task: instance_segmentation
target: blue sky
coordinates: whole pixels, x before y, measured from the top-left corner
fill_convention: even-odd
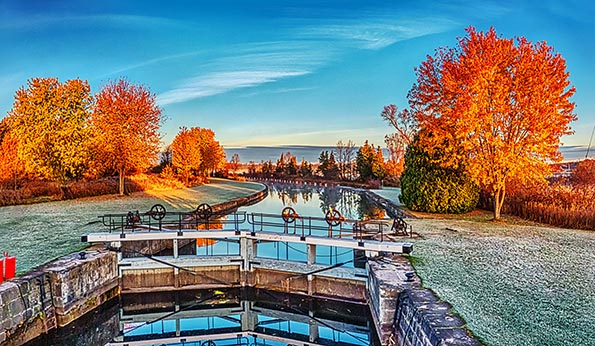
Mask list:
[[[383,146],[383,137],[392,130],[378,116],[384,105],[394,102],[400,108],[407,107],[406,96],[415,79],[413,69],[438,46],[453,46],[469,24],[486,31],[491,25],[504,37],[524,36],[533,41],[545,40],[566,58],[571,82],[578,88],[574,99],[579,120],[573,124],[575,134],[564,138],[564,145],[587,145],[595,122],[595,6],[592,1],[381,1],[174,1],[162,2],[140,1],[13,1],[1,0],[0,5],[0,113],[3,117],[11,108],[15,91],[31,77],[57,77],[62,81],[75,78],[87,79],[95,93],[107,82],[122,77],[146,85],[155,93],[167,119],[162,129],[164,142],[170,142],[180,126],[199,126],[213,129],[221,143],[228,147],[254,145],[334,145],[339,140],[353,140],[360,146],[365,139]]]

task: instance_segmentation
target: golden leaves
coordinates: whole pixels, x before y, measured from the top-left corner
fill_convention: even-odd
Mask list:
[[[29,173],[39,175],[43,178],[54,180],[63,183],[69,180],[81,177],[86,168],[87,156],[88,123],[90,108],[93,101],[88,83],[79,79],[71,80],[61,83],[55,78],[33,78],[28,83],[28,89],[23,87],[17,91],[13,107],[9,114],[11,120],[10,131],[18,143],[18,158],[23,161],[25,170]]]
[[[210,172],[222,168],[225,164],[225,153],[219,143],[215,139],[215,135],[213,130],[196,127],[190,128],[182,127],[172,143],[172,160],[173,166],[182,174],[188,186],[191,174],[197,174],[205,176]]]

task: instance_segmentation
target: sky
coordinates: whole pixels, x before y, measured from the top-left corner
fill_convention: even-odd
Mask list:
[[[32,77],[56,77],[63,81],[76,78],[88,80],[94,93],[107,83],[122,77],[150,88],[167,119],[161,129],[165,145],[172,141],[180,126],[212,128],[224,147],[299,145],[333,146],[340,140],[352,140],[360,146],[366,139],[379,146],[391,129],[379,116],[383,106],[393,103],[400,109],[407,108],[407,93],[415,81],[414,68],[441,46],[453,47],[470,24],[483,31],[493,26],[502,37],[524,36],[532,41],[545,41],[566,59],[571,82],[577,90],[573,99],[579,120],[572,124],[575,134],[563,137],[564,146],[588,145],[595,119],[595,3],[591,1],[375,1],[328,0],[281,1],[123,1],[119,0],[57,1],[0,0],[0,116],[4,116],[12,107],[15,92]]]

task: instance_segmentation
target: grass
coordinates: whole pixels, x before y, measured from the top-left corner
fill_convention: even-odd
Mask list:
[[[413,264],[425,287],[431,288],[443,299],[450,302],[458,313],[466,320],[470,329],[489,345],[592,345],[595,339],[595,232],[546,227],[512,217],[500,222],[489,221],[492,214],[477,212],[461,217],[439,217],[408,220],[421,237],[414,240]]]
[[[195,209],[199,203],[217,204],[238,197],[249,195],[262,189],[262,185],[248,182],[237,182],[218,179],[212,179],[212,183],[188,189],[168,190],[158,190],[134,193],[129,196],[120,197],[116,195],[95,197],[27,205],[0,207],[0,251],[7,251],[17,257],[17,273],[23,273],[56,258],[82,249],[86,244],[81,243],[80,234],[103,230],[103,226],[97,223],[88,224],[98,220],[99,215],[114,213],[124,213],[135,210],[148,211],[153,204],[162,203],[168,211],[186,211]]]

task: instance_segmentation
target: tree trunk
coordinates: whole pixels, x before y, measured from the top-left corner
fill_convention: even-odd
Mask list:
[[[505,188],[503,187],[500,189],[495,191],[494,194],[493,198],[494,220],[500,220],[501,216],[501,208],[502,208],[505,196]]]
[[[124,195],[124,179],[125,181],[124,173],[124,169],[120,169],[119,172],[119,193],[120,195]]]

